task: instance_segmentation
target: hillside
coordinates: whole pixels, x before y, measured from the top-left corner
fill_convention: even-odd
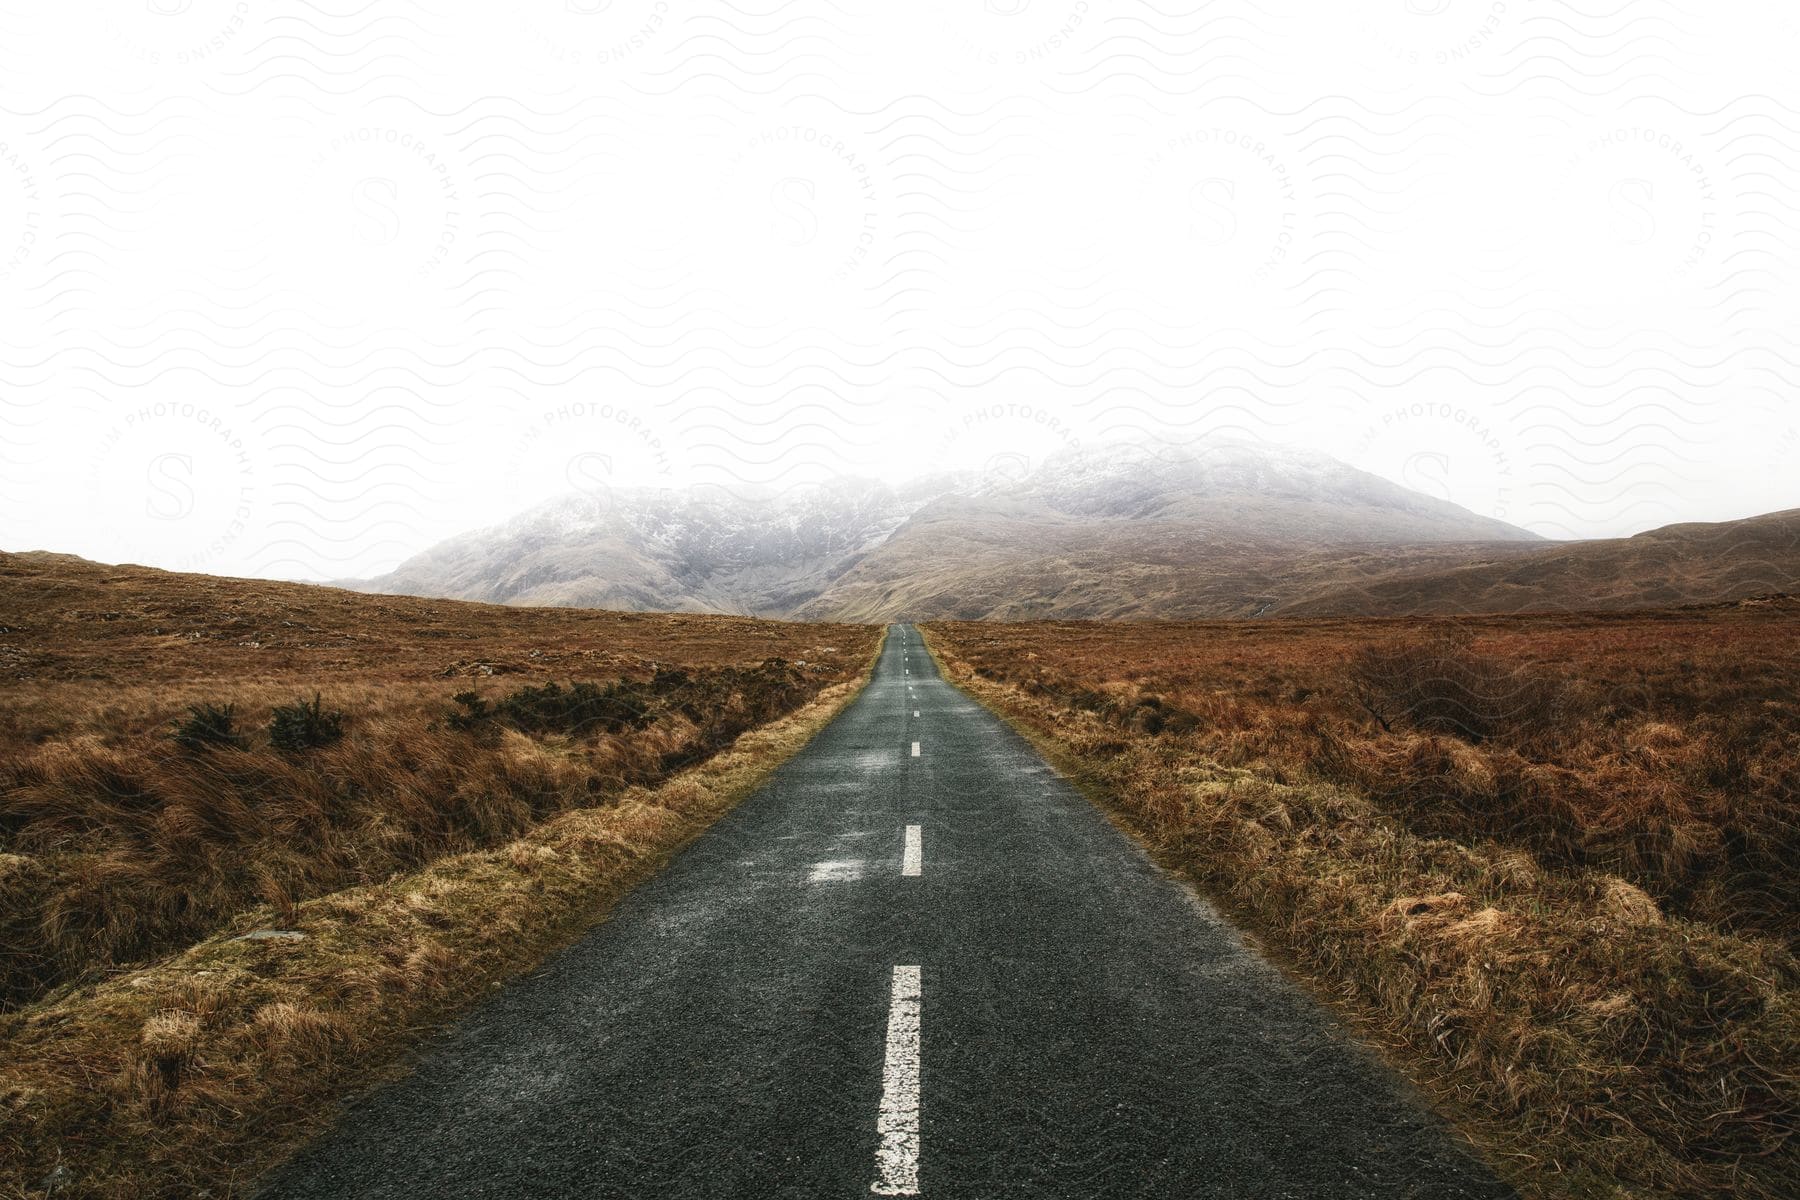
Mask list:
[[[41,991],[189,943],[258,903],[285,905],[515,836],[557,811],[603,802],[709,756],[741,734],[855,678],[867,663],[877,631],[867,627],[772,622],[736,617],[521,608],[357,594],[339,589],[104,566],[54,554],[0,554],[0,905],[0,1011]]]
[[[1515,550],[1487,547],[1457,565],[1395,566],[1363,582],[1324,588],[1272,609],[1282,615],[1315,616],[1401,615],[1645,608],[1738,600],[1757,595],[1800,591],[1800,508],[1731,522],[1678,524],[1623,538]]]
[[[712,754],[742,733],[860,675],[879,632],[871,627],[771,622],[741,617],[534,609],[357,594],[339,589],[105,566],[55,554],[0,554],[0,860],[0,1010],[43,989],[185,944],[258,902],[286,904],[517,835],[555,811],[602,802]]]
[[[729,616],[603,612],[556,608],[534,609],[395,596],[377,596],[313,585],[177,573],[130,565],[106,566],[62,554],[0,552],[0,680],[12,685],[174,689],[160,707],[177,713],[182,695],[215,680],[310,686],[337,678],[361,688],[375,682],[424,685],[441,692],[451,680],[523,673],[542,678],[646,668],[658,662],[700,667],[741,664],[773,657],[803,660],[841,680],[863,667],[872,631],[848,626],[804,625]],[[14,723],[42,715],[14,703],[0,710]]]

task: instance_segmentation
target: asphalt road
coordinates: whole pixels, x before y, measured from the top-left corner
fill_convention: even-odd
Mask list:
[[[1394,1079],[1183,887],[1160,871],[1010,729],[941,678],[911,628],[895,627],[865,693],[776,775],[582,941],[493,998],[431,1046],[412,1075],[357,1102],[336,1129],[267,1179],[263,1195],[281,1200],[410,1197],[850,1197],[889,1194],[955,1197],[1510,1197]]]

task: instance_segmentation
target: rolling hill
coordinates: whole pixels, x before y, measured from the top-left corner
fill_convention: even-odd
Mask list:
[[[1273,610],[1287,615],[1332,616],[1485,613],[1586,609],[1615,610],[1736,601],[1760,595],[1800,591],[1800,508],[1736,521],[1671,525],[1626,538],[1561,544],[1519,552],[1482,550],[1460,565],[1395,568],[1356,583],[1325,588]]]

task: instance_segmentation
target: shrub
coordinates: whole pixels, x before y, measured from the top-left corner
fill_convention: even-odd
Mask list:
[[[454,728],[465,731],[472,731],[490,722],[493,714],[486,700],[474,691],[465,691],[455,694],[452,698],[462,711],[452,713],[448,719],[450,725]]]
[[[189,706],[190,716],[177,724],[172,735],[175,741],[186,750],[200,752],[216,747],[245,748],[245,740],[234,731],[234,704],[216,705],[209,702]]]
[[[1488,740],[1504,730],[1531,727],[1549,717],[1555,694],[1545,678],[1528,667],[1510,665],[1474,651],[1471,637],[1459,630],[1442,630],[1418,639],[1405,639],[1364,647],[1351,657],[1348,673],[1353,698],[1388,732],[1399,719],[1424,732],[1458,735],[1474,743]]]
[[[276,706],[273,711],[269,729],[271,745],[280,752],[296,753],[333,744],[343,737],[343,713],[336,711],[323,710],[320,695],[316,693],[311,704],[303,700],[291,705]]]
[[[573,682],[566,688],[554,682],[539,686],[525,686],[491,704],[474,691],[462,692],[452,698],[463,710],[448,717],[451,726],[468,732],[501,725],[530,734],[558,734],[577,736],[598,732],[617,733],[644,727],[651,720],[654,696],[650,687],[624,678],[603,685],[585,681]]]
[[[603,687],[591,682],[573,682],[565,689],[554,682],[538,687],[527,686],[502,699],[493,710],[495,718],[526,733],[558,733],[575,736],[597,732],[615,733],[645,725],[649,719],[649,697],[641,686],[629,680],[617,680]]]
[[[533,735],[589,736],[596,733],[619,734],[644,728],[660,716],[684,717],[695,729],[662,763],[666,770],[695,761],[729,743],[746,730],[796,706],[814,693],[803,668],[773,657],[751,668],[726,667],[697,671],[659,667],[648,682],[622,678],[603,684],[586,681],[523,687],[491,704],[471,690],[453,697],[462,710],[447,718],[452,728],[492,737],[503,727]]]

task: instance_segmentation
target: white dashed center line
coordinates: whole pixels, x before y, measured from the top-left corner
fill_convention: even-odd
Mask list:
[[[920,743],[917,741],[913,741],[911,747],[911,757],[920,757]]]
[[[919,1195],[920,1123],[920,1036],[922,997],[921,967],[896,965],[893,970],[881,1099],[877,1127],[881,1140],[876,1155],[877,1178],[869,1190],[878,1195]]]
[[[904,877],[914,877],[922,875],[922,835],[920,826],[916,824],[905,826],[904,847],[902,873]]]

